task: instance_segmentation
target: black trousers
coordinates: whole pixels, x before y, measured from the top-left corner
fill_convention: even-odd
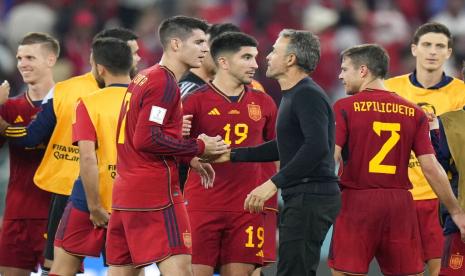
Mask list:
[[[330,227],[333,223],[339,211],[341,204],[340,194],[334,195],[299,194],[284,201],[284,208],[280,214],[279,237],[279,243],[278,276],[315,276],[320,259],[321,246]]]
[[[60,221],[63,214],[68,201],[69,196],[62,195],[58,194],[52,194],[52,198],[50,207],[49,211],[47,231],[47,237],[46,246],[44,250],[44,256],[46,259],[53,260],[54,258],[54,245],[55,235]]]

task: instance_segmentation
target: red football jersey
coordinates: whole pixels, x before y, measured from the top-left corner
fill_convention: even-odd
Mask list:
[[[149,209],[154,210],[163,208],[178,200],[182,200],[178,182],[174,180],[173,171],[178,167],[174,156],[193,156],[204,152],[204,143],[196,139],[182,139],[182,112],[179,89],[174,74],[165,67],[158,65],[154,65],[138,74],[130,83],[123,102],[118,123],[117,138],[117,174],[113,188],[113,209]],[[173,194],[178,197],[173,199]]]
[[[340,183],[344,188],[359,189],[384,188],[410,189],[412,186],[408,178],[407,171],[411,149],[418,155],[434,153],[429,136],[429,129],[428,120],[422,109],[391,92],[380,90],[366,90],[338,101],[334,105],[334,111],[336,118],[336,144],[343,148],[344,165]]]
[[[245,86],[244,91],[234,102],[211,83],[200,88],[186,97],[183,101],[184,114],[193,114],[191,137],[196,137],[202,133],[212,136],[220,135],[232,148],[239,147],[246,147],[258,145],[275,137],[276,111],[276,106],[271,97],[266,94]],[[229,162],[220,164],[213,164],[215,175],[214,188],[206,189],[201,186],[199,175],[191,170],[186,183],[184,194],[188,210],[242,211],[245,198],[263,179],[260,163],[234,163]]]
[[[9,145],[10,159],[10,176],[7,191],[4,219],[46,219],[48,216],[48,212],[51,194],[38,188],[33,181],[34,174],[43,156],[45,148],[43,145],[33,148],[26,148]],[[14,126],[27,126],[34,117],[37,112],[40,111],[40,102],[32,102],[27,93],[17,97],[9,99],[2,105],[0,105],[0,114],[6,121]],[[0,147],[4,142],[4,138],[0,138]]]

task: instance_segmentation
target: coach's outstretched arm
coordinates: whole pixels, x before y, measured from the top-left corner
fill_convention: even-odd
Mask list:
[[[433,190],[436,194],[440,200],[445,206],[449,212],[453,220],[459,229],[461,234],[461,239],[465,242],[465,213],[460,207],[456,198],[453,193],[446,173],[439,163],[436,158],[433,154],[426,154],[418,156],[417,157],[421,165],[422,171]]]

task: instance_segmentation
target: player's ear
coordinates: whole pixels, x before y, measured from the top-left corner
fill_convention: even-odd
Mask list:
[[[411,50],[412,56],[416,57],[417,56],[416,52],[417,48],[417,45],[415,44],[411,44]]]
[[[106,72],[106,68],[102,65],[98,64],[96,64],[96,68],[99,75],[101,76],[105,73],[103,72]]]
[[[225,70],[229,68],[229,64],[227,58],[225,56],[221,56],[217,58],[217,64],[218,68]]]
[[[368,75],[369,71],[368,67],[365,65],[361,65],[359,69],[360,75],[363,79],[364,78]]]
[[[292,54],[288,54],[287,57],[287,61],[286,61],[288,66],[291,66],[297,64],[297,58],[295,54],[291,53]]]
[[[50,54],[49,53],[47,57],[46,61],[47,59],[47,64],[49,67],[53,67],[55,64],[57,60],[57,59],[56,55],[55,55],[51,53]]]
[[[179,51],[182,45],[182,41],[178,38],[171,38],[170,41],[170,45],[171,49],[175,52]]]

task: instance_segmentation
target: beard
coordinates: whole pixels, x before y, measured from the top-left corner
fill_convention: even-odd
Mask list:
[[[106,87],[105,82],[101,76],[97,73],[97,76],[95,76],[96,81],[99,88],[102,89]]]
[[[129,75],[131,80],[137,75],[138,71],[137,72],[137,67],[132,67],[130,70]]]

